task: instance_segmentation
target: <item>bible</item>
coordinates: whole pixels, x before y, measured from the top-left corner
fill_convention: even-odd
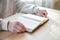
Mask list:
[[[29,32],[32,32],[40,25],[44,24],[48,19],[48,18],[43,17],[31,14],[21,14],[20,17],[17,18],[19,21],[20,22],[28,29],[25,31]]]
[[[12,22],[17,21],[21,23],[26,27],[26,31],[28,32],[32,32],[37,28],[39,27],[37,26],[41,27],[39,26],[43,24],[49,19],[44,17],[43,17],[32,14],[28,14],[18,13],[16,14],[11,16],[5,19],[11,21]]]

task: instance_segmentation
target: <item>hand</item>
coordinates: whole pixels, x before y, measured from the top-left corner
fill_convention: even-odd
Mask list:
[[[10,32],[15,33],[25,32],[26,30],[25,26],[21,23],[17,21],[13,22],[9,22],[8,29]]]
[[[47,17],[47,13],[48,14],[46,10],[39,10],[37,14],[38,16]]]

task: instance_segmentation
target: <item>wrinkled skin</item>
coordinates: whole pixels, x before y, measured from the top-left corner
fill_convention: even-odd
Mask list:
[[[13,33],[16,33],[25,32],[26,30],[25,26],[21,23],[17,21],[13,22],[9,22],[8,30]]]

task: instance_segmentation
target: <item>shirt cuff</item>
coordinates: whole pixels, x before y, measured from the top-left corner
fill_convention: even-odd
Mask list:
[[[33,9],[33,13],[36,14],[38,13],[39,9],[38,7],[37,7]]]
[[[2,20],[2,30],[8,30],[7,24],[8,26],[8,20]]]

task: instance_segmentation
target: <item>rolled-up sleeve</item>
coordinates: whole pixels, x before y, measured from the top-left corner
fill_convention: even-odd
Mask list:
[[[17,11],[25,13],[33,13],[31,14],[36,13],[37,13],[38,9],[39,9],[38,6],[37,6],[33,4],[29,4],[25,2],[21,1],[17,2],[16,6],[17,4]]]
[[[9,30],[7,28],[8,20],[6,20],[0,19],[0,30]]]
[[[37,13],[39,8],[36,6],[32,4],[28,4],[24,6],[21,10],[21,12],[31,13],[34,14],[32,13]]]
[[[2,30],[2,26],[1,19],[0,20],[0,32]]]

